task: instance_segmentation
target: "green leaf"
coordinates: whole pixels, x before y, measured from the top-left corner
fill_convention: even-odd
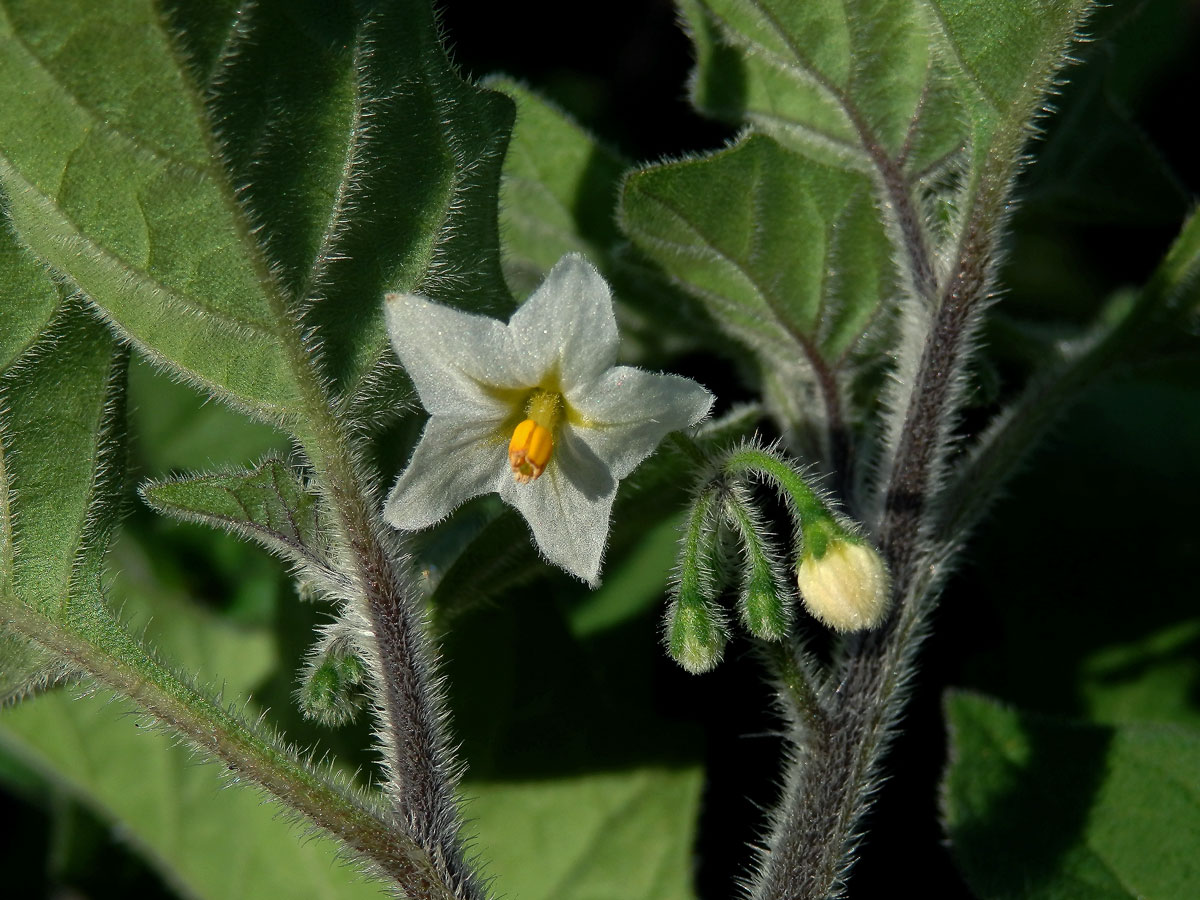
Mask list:
[[[98,585],[103,554],[111,528],[123,472],[119,440],[123,423],[124,354],[118,353],[103,327],[72,302],[63,307],[57,320],[0,383],[0,478],[5,500],[0,516],[0,584],[6,601],[27,605],[51,620],[87,633],[93,624],[88,603],[72,603],[80,585]]]
[[[391,354],[381,320],[384,292],[419,290],[442,301],[475,311],[503,314],[513,308],[500,271],[496,210],[501,162],[513,114],[510,101],[462,81],[442,50],[430,4],[416,0],[360,3],[272,0],[238,10],[236,27],[208,79],[212,121],[219,122],[231,178],[261,230],[261,241],[291,303],[302,305],[306,326],[315,329],[322,366],[337,393],[380,390],[376,361]],[[202,0],[176,3],[175,18],[186,34],[217,19]],[[214,52],[202,44],[192,54],[207,60]],[[393,400],[403,387],[386,384]]]
[[[1003,639],[970,655],[969,682],[973,687],[1003,696],[1017,705],[1113,724],[1147,721],[1200,727],[1200,614],[1195,601],[1195,511],[1200,502],[1200,485],[1193,473],[1200,452],[1200,366],[1194,358],[1148,368],[1092,391],[1062,419],[1055,438],[1034,456],[981,527],[973,562],[958,578],[958,590]],[[1113,511],[1126,526],[1144,520],[1152,507],[1152,528],[1136,541],[1129,566],[1111,564]]]
[[[40,264],[20,247],[9,229],[0,226],[0,376],[4,375],[35,342],[62,302],[60,291]],[[54,682],[65,672],[63,665],[16,633],[7,632],[0,626],[0,706],[13,702]],[[0,532],[6,535],[11,532],[9,497],[0,495]],[[10,541],[5,538],[0,578],[7,580],[12,566]],[[0,483],[4,476],[2,452],[0,453]]]
[[[504,78],[492,78],[487,85],[508,95],[516,102],[517,114],[511,141],[504,163],[500,201],[505,274],[514,294],[522,298],[532,291],[563,254],[574,251],[583,253],[607,275],[612,267],[611,251],[620,238],[613,216],[620,180],[628,164],[619,154],[603,145],[561,111],[520,84]]]
[[[945,69],[930,46],[928,12],[910,0],[827,0],[802,4],[771,0],[738,3],[734,0],[687,0],[682,7],[697,45],[698,69],[692,80],[692,99],[698,108],[720,119],[748,122],[760,131],[831,165],[862,171],[872,169],[871,153],[897,158],[919,146],[912,162],[921,169],[957,150],[961,138],[952,127],[958,101]]]
[[[629,162],[582,127],[566,113],[522,85],[505,78],[492,77],[484,84],[506,94],[516,103],[517,116],[503,170],[500,201],[500,217],[505,277],[515,297],[527,297],[565,252],[583,252],[612,285],[622,328],[622,356],[634,363],[648,357],[660,366],[664,356],[679,353],[687,338],[699,341],[712,338],[708,324],[689,297],[631,248],[616,225],[615,210]]]
[[[697,814],[702,774],[697,766],[679,769],[653,768],[614,772],[592,772],[577,777],[518,782],[470,782],[470,814],[478,819],[477,848],[493,864],[499,886],[507,894],[527,900],[579,900],[618,897],[634,900],[689,900],[694,896],[687,875],[691,867],[692,833],[684,817]]]
[[[212,151],[200,97],[151,3],[130,0],[99,6],[80,1],[49,5],[15,1],[0,6],[0,182],[7,191],[14,228],[40,258],[68,277],[103,309],[118,330],[134,339],[147,353],[274,422],[291,416],[299,398],[277,330],[277,317],[262,277],[265,265]]]
[[[37,260],[21,248],[7,227],[0,227],[0,375],[34,342],[53,316],[61,302],[60,291]],[[0,195],[0,210],[4,200]]]
[[[203,471],[223,466],[238,466],[269,454],[286,455],[290,448],[288,439],[279,431],[241,414],[222,404],[213,403],[207,394],[157,371],[148,363],[136,357],[131,360],[128,383],[130,432],[138,437],[131,447],[131,468],[156,475],[171,472]]]
[[[251,469],[239,472],[186,476],[169,480],[147,482],[139,489],[143,499],[158,511],[181,519],[200,522],[231,531],[258,542],[271,551],[316,574],[331,575],[330,540],[323,522],[318,497],[299,477],[297,472],[280,458],[267,457]]]
[[[1200,731],[1180,727],[1138,724],[1103,727],[1013,710],[985,697],[952,692],[945,702],[951,729],[951,762],[943,786],[943,812],[957,859],[976,895],[989,898],[1139,897],[1150,900],[1195,896],[1200,890],[1200,871],[1194,850],[1200,843]]]
[[[1017,0],[986,4],[955,0],[820,0],[805,4],[774,0],[685,0],[683,10],[697,46],[698,68],[692,80],[692,99],[700,109],[723,119],[748,122],[760,131],[829,164],[862,171],[880,168],[907,172],[909,181],[935,171],[957,154],[967,151],[973,172],[981,166],[999,132],[1012,129],[1019,143],[1079,22],[1087,0],[1041,0],[1032,7]]]
[[[0,707],[19,701],[48,687],[69,673],[69,669],[39,647],[17,634],[0,629]]]
[[[0,614],[7,627],[129,697],[154,717],[182,731],[204,752],[216,754],[247,779],[260,784],[385,867],[396,834],[375,800],[301,762],[295,752],[177,676],[125,630],[107,606],[101,587],[103,560],[123,481],[122,449],[125,354],[118,352],[103,325],[73,302],[66,304],[51,327],[0,383],[0,572]]]
[[[34,252],[84,290],[119,330],[151,357],[268,422],[292,424],[314,402],[306,352],[320,347],[319,361],[334,391],[395,394],[396,372],[375,366],[387,353],[379,302],[385,290],[414,289],[473,308],[506,311],[511,305],[499,269],[494,201],[511,108],[507,99],[463,84],[440,49],[431,10],[422,2],[314,5],[308,10],[273,1],[230,12],[185,0],[160,13],[151,0],[125,0],[100,7],[79,0],[51,6],[15,0],[0,5],[0,182],[9,194],[13,223]]]
[[[640,248],[693,293],[726,331],[757,351],[772,365],[791,366],[802,357],[825,379],[847,362],[893,284],[892,250],[876,209],[869,177],[820,163],[790,151],[768,137],[750,136],[733,147],[707,157],[639,170],[627,180],[620,211],[622,226]]]
[[[342,898],[379,896],[379,888],[334,859],[338,847],[329,840],[300,841],[294,827],[279,818],[279,811],[251,790],[223,790],[222,769],[197,765],[189,751],[170,736],[138,727],[137,719],[119,714],[130,709],[128,704],[113,705],[105,695],[78,700],[65,693],[47,695],[0,716],[0,745],[70,792],[121,832],[184,896],[220,900],[274,896]]]

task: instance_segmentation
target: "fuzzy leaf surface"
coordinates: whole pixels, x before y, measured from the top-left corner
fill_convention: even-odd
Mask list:
[[[697,48],[698,66],[692,81],[692,97],[698,108],[720,118],[745,123],[829,164],[867,172],[885,162],[913,180],[942,166],[957,154],[967,154],[970,169],[979,169],[1000,130],[1024,130],[1088,3],[1081,0],[1040,0],[1032,5],[1011,0],[983,5],[962,0],[818,0],[802,4],[778,0],[687,0],[681,5]]]
[[[0,707],[19,701],[32,695],[56,681],[62,672],[62,665],[39,647],[18,634],[0,629]]]
[[[80,585],[99,586],[100,570],[123,473],[120,444],[125,356],[118,352],[103,326],[72,301],[18,362],[7,369],[0,384],[0,490],[5,498],[0,513],[0,578],[5,605],[16,603],[31,607],[46,618],[103,643],[107,639],[105,622],[97,619],[93,600],[74,601]]]
[[[0,6],[0,178],[8,193],[14,226],[36,254],[81,287],[116,325],[150,356],[268,422],[293,423],[303,412],[300,316],[312,349],[319,341],[321,366],[335,391],[378,390],[369,377],[386,349],[379,304],[385,290],[421,289],[475,309],[504,310],[509,304],[498,262],[494,199],[511,110],[508,100],[463,84],[439,47],[431,11],[425,3],[254,4],[236,11],[187,1],[159,7],[148,0],[46,5],[15,0]]]
[[[0,373],[4,372],[35,340],[53,316],[61,302],[60,290],[49,277],[38,261],[21,248],[7,227],[0,227]]]
[[[186,375],[275,421],[290,417],[299,403],[247,231],[214,154],[200,100],[153,5],[132,0],[100,5],[77,2],[48,5],[16,1],[0,6],[0,180],[8,194],[13,226],[39,257],[71,279],[100,306],[121,332]]]
[[[806,357],[813,366],[832,371],[847,359],[890,290],[894,278],[890,245],[877,211],[869,177],[802,157],[767,136],[749,136],[733,147],[707,157],[662,165],[634,173],[626,182],[620,214],[625,230],[642,250],[699,299],[728,332],[772,360],[787,363]]]
[[[956,856],[975,893],[989,898],[1057,898],[1077,896],[1104,898],[1167,898],[1193,896],[1200,888],[1200,870],[1194,854],[1200,835],[1200,732],[1180,726],[1130,723],[1109,727],[1052,718],[1009,708],[981,695],[949,694],[946,706],[951,729],[951,763],[943,783],[943,810]]]
[[[146,483],[141,489],[142,498],[160,512],[182,519],[202,522],[238,533],[262,544],[270,550],[300,565],[328,566],[328,536],[324,534],[317,497],[299,478],[291,466],[279,458],[268,457],[251,469],[239,472],[186,476],[181,478]]]
[[[20,248],[9,228],[0,228],[0,377],[4,376],[7,371],[37,339],[62,302],[59,290],[39,263]],[[62,667],[43,651],[16,633],[9,632],[0,627],[0,705],[17,700],[43,686],[60,672]],[[12,528],[10,500],[6,492],[0,499],[0,533],[10,536]],[[6,582],[11,575],[11,538],[5,537],[0,577]],[[4,480],[3,458],[0,454],[0,480]]]

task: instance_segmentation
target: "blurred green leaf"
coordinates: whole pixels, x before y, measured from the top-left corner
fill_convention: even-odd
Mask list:
[[[662,656],[652,609],[581,638],[572,633],[571,611],[580,605],[585,588],[557,574],[534,581],[528,589],[508,593],[502,608],[483,609],[460,619],[443,643],[452,704],[469,769],[463,790],[479,849],[493,863],[498,893],[525,898],[691,898],[691,854],[702,785],[698,734],[659,711],[675,696],[654,686],[653,673]],[[657,571],[649,579],[657,583],[664,573]]]
[[[252,791],[221,789],[238,778],[231,769],[198,765],[192,752],[169,735],[143,726],[137,715],[117,715],[127,704],[113,705],[105,693],[78,699],[68,691],[56,691],[0,715],[0,744],[121,831],[183,896],[224,900],[278,896],[341,898],[379,896],[379,887],[365,882],[350,868],[335,861],[336,846],[326,839],[300,841],[295,827]],[[276,666],[275,640],[268,630],[235,628],[172,592],[129,591],[122,613],[128,627],[143,631],[159,649],[186,670],[222,679],[229,698],[246,697]]]
[[[993,640],[975,650],[968,668],[970,684],[1021,706],[1110,723],[1145,720],[1200,726],[1200,615],[1195,604],[1196,509],[1200,502],[1200,485],[1195,476],[1195,461],[1200,455],[1200,368],[1195,361],[1175,360],[1117,379],[1085,396],[1063,419],[1052,440],[1040,449],[981,528],[970,568],[958,577],[949,595],[968,597]]]
[[[977,896],[988,898],[1136,897],[1157,900],[1194,896],[1200,891],[1200,868],[1194,851],[1200,843],[1200,730],[1140,723],[1103,727],[1014,710],[985,697],[952,692],[945,703],[951,730],[951,761],[943,786],[943,811],[956,858]]]
[[[636,617],[644,615],[662,602],[677,554],[681,533],[683,514],[681,510],[649,528],[639,529],[637,544],[612,568],[599,588],[582,597],[568,609],[568,624],[575,638],[584,639]]]
[[[470,782],[470,814],[478,818],[477,847],[497,875],[497,885],[507,895],[529,900],[595,900],[620,897],[624,900],[689,900],[695,896],[690,884],[692,828],[690,821],[698,812],[702,774],[698,766],[679,769],[643,769],[520,782]]]
[[[128,391],[131,447],[131,466],[137,474],[158,477],[175,472],[209,471],[222,466],[236,466],[271,453],[286,454],[291,447],[283,433],[211,400],[206,394],[190,385],[175,381],[136,356],[130,363]]]
[[[524,86],[505,78],[492,78],[486,84],[514,99],[518,111],[504,164],[501,193],[501,219],[505,274],[515,296],[527,297],[564,253],[582,251],[602,272],[609,273],[612,267],[611,251],[620,237],[613,218],[620,180],[629,163],[602,144],[562,112]]]
[[[1053,224],[1065,221],[1116,223],[1126,227],[1172,225],[1182,219],[1192,200],[1186,187],[1115,96],[1112,85],[1117,56],[1112,44],[1105,42],[1064,87],[1058,104],[1062,111],[1049,123],[1046,137],[1022,189],[1024,214],[1049,231]]]

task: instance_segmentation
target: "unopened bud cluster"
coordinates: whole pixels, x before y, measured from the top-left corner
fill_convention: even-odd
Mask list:
[[[300,706],[306,717],[331,726],[338,726],[351,721],[363,704],[363,685],[366,675],[366,666],[345,640],[335,640],[318,649],[306,668],[299,691]]]
[[[752,444],[728,452],[705,481],[690,510],[681,547],[672,602],[667,612],[666,637],[669,653],[688,671],[698,673],[712,669],[720,660],[729,637],[729,619],[717,600],[737,568],[741,587],[737,601],[738,618],[750,633],[764,640],[783,640],[791,630],[797,592],[804,609],[815,619],[840,633],[871,629],[882,623],[888,608],[891,582],[882,558],[851,523],[836,515],[808,484],[802,473],[778,453]],[[794,556],[789,560],[780,553],[748,486],[756,480],[772,485],[783,499],[795,525]],[[726,553],[727,545],[736,542],[739,553]]]

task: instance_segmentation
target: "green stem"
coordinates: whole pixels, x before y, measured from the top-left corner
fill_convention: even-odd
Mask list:
[[[769,451],[754,447],[748,447],[732,452],[722,465],[724,472],[730,475],[756,475],[771,481],[792,505],[794,513],[803,525],[833,518],[825,505],[802,477],[790,464]]]
[[[715,523],[714,511],[717,501],[717,488],[711,487],[702,492],[694,502],[688,516],[680,561],[680,572],[679,595],[683,597],[695,597],[709,599],[714,592],[714,585],[710,583],[711,561],[714,555]]]

